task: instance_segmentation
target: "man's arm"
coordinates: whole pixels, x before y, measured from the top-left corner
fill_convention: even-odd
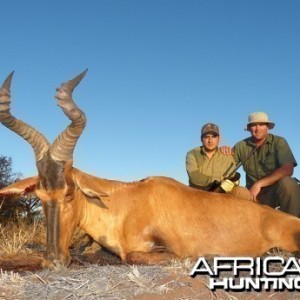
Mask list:
[[[194,154],[190,152],[186,154],[186,168],[188,175],[190,183],[192,183],[194,185],[201,187],[205,187],[209,185],[213,180],[211,176],[204,175],[204,174],[200,172],[196,158]]]
[[[257,203],[257,196],[261,190],[261,188],[269,186],[274,184],[278,181],[284,177],[293,175],[294,168],[294,164],[292,163],[286,163],[272,172],[272,173],[265,177],[256,181],[249,190],[251,195],[252,200]]]
[[[234,149],[232,147],[228,146],[220,146],[220,149],[221,153],[222,153],[227,156],[231,156],[234,155]]]
[[[276,159],[278,161],[279,165],[273,172],[255,182],[250,189],[250,192],[252,196],[253,201],[257,201],[257,196],[261,189],[261,188],[269,186],[274,184],[278,181],[284,177],[293,175],[294,168],[297,164],[292,152],[287,142],[284,138],[280,137],[274,137],[274,143]]]

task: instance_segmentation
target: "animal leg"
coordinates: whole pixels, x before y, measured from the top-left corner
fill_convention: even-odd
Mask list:
[[[172,260],[173,259],[178,259],[179,257],[172,253],[168,252],[149,252],[135,251],[127,254],[125,259],[127,263],[132,264],[137,264],[154,265],[158,264],[161,265],[166,264]]]

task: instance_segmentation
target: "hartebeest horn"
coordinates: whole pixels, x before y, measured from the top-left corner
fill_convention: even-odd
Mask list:
[[[2,88],[2,89],[7,91],[10,95],[10,92],[11,82],[14,72],[13,70],[7,77],[3,83]]]
[[[54,160],[65,161],[71,160],[73,157],[73,153],[78,139],[83,131],[86,124],[86,118],[84,112],[82,112],[74,102],[72,98],[72,93],[75,88],[83,78],[87,72],[87,68],[86,70],[77,76],[73,79],[65,83],[61,84],[61,88],[57,88],[57,95],[55,96],[58,100],[58,105],[61,107],[65,114],[72,122],[56,139],[50,148],[50,152],[51,156]]]
[[[72,91],[74,90],[84,77],[86,74],[88,70],[89,69],[85,69],[85,70],[74,78],[65,83],[62,84],[62,86],[64,86],[66,88],[70,89]]]
[[[29,143],[32,147],[35,153],[36,161],[38,161],[42,158],[44,154],[49,148],[49,143],[45,137],[31,126],[18,119],[11,115],[10,110],[10,89],[12,77],[15,72],[11,72],[6,79],[3,84],[0,90],[0,122],[5,126],[19,135]]]

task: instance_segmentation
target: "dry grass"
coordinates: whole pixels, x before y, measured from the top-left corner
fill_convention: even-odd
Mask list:
[[[88,255],[77,256],[77,263],[73,264],[68,269],[59,265],[52,270],[22,271],[15,272],[0,270],[0,299],[109,299],[113,300],[120,299],[150,300],[163,299],[175,299],[179,300],[196,299],[248,299],[300,299],[300,293],[276,292],[250,292],[236,293],[219,290],[215,292],[208,290],[208,276],[198,276],[194,279],[188,276],[195,262],[188,259],[182,260],[175,260],[166,266],[131,266],[122,264],[116,265],[111,265],[111,260],[106,260],[105,255],[92,247],[93,255],[98,252],[97,260],[101,255],[102,259],[101,264],[89,263]],[[5,225],[0,225],[0,262],[6,260],[8,256],[16,261],[24,255],[32,259],[35,253],[43,251],[45,243],[45,229],[42,223],[38,223],[29,225],[21,222]],[[91,242],[82,231],[77,231],[74,237],[71,249],[73,257],[80,253],[84,246],[93,246]],[[290,255],[275,249],[268,255],[278,255],[286,258]]]
[[[100,267],[96,265],[92,265],[78,269],[68,269],[64,268],[50,271],[46,270],[34,273],[20,275],[10,272],[2,272],[0,275],[0,300],[1,298],[1,286],[3,299],[128,299],[132,296],[147,292],[158,294],[166,293],[168,289],[165,284],[159,284],[157,274],[164,275],[158,267],[144,267],[140,268],[122,265],[120,266],[110,266]]]
[[[18,221],[16,222],[10,222],[5,225],[0,224],[0,255],[11,254],[17,254],[23,251],[27,251],[30,249],[30,245],[36,244],[41,245],[44,243],[46,234],[44,226],[41,222],[36,222],[33,224],[27,224],[26,222]]]

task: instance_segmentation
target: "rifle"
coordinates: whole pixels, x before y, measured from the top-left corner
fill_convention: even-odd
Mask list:
[[[222,177],[223,177],[222,181],[220,181],[214,180],[211,185],[211,186],[208,191],[213,192],[220,192],[224,193],[225,192],[222,188],[221,186],[224,181],[228,179],[234,182],[240,179],[240,173],[237,172],[237,171],[249,158],[257,149],[260,146],[255,146],[251,151],[245,158],[244,160],[239,162],[233,170],[227,175],[233,164],[233,162],[230,166],[225,172]]]

